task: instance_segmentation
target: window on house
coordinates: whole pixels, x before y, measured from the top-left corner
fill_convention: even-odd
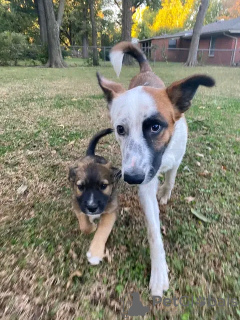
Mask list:
[[[215,50],[216,38],[212,37],[211,36],[209,50],[209,55],[210,57],[214,57]]]
[[[168,44],[168,48],[176,48],[177,46],[177,40],[175,39],[169,39]]]

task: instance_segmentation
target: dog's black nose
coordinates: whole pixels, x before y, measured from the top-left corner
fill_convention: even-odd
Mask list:
[[[87,205],[87,208],[89,212],[94,213],[97,211],[98,207],[98,205],[97,204],[93,204],[91,205]]]
[[[124,174],[124,181],[130,184],[140,184],[144,181],[145,177],[145,175],[143,174],[130,174],[132,175],[125,173]]]

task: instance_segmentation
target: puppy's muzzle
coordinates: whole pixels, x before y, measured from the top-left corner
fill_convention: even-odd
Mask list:
[[[124,175],[124,181],[128,183],[129,184],[140,184],[144,181],[145,177],[145,174],[141,172],[134,173],[134,172],[129,173],[125,172]]]

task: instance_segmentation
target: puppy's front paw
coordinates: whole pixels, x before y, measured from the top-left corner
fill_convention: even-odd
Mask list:
[[[167,203],[171,196],[171,190],[167,188],[163,185],[159,188],[159,190],[160,204],[162,205],[167,204]]]
[[[87,253],[87,258],[90,264],[93,265],[97,265],[101,262],[103,257],[93,256],[89,250]]]
[[[158,296],[162,297],[163,293],[163,291],[167,291],[169,287],[168,272],[168,268],[166,262],[162,262],[159,267],[155,267],[151,270],[150,287],[151,292],[152,296]]]

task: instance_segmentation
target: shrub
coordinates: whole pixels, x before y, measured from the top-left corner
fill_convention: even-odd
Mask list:
[[[8,65],[12,63],[14,63],[14,65],[17,65],[18,60],[24,57],[25,51],[27,47],[27,43],[26,38],[23,34],[12,32],[6,31],[2,33],[0,33],[0,64],[3,65]]]

